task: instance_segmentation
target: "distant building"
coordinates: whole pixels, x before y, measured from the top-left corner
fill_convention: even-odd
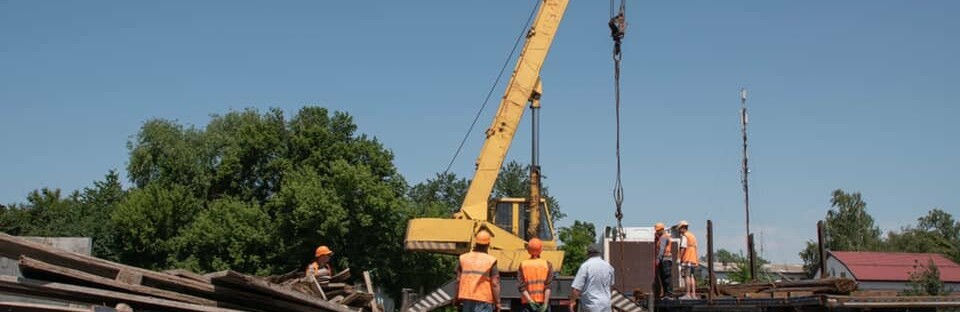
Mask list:
[[[859,290],[903,291],[910,289],[909,282],[910,274],[916,270],[915,265],[927,265],[931,260],[937,266],[940,273],[940,277],[947,290],[960,291],[960,265],[940,254],[926,253],[869,252],[828,251],[827,255],[826,270],[828,277],[842,277],[851,278],[857,281]],[[817,278],[821,275],[817,272]]]
[[[803,264],[765,264],[761,266],[761,270],[771,277],[775,281],[792,281],[805,279],[807,275],[803,268]],[[718,284],[729,284],[733,283],[730,276],[739,270],[739,265],[736,263],[722,263],[716,262],[714,265],[715,276]],[[701,278],[706,279],[709,273],[706,263],[701,263],[699,271]]]

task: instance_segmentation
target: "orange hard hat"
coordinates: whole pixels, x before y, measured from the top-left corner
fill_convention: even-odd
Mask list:
[[[475,237],[476,241],[476,244],[481,245],[488,245],[490,244],[491,236],[489,232],[485,230],[482,230],[477,233]]]
[[[315,257],[319,257],[333,254],[333,251],[326,246],[324,245],[316,248],[315,253]]]
[[[528,252],[532,255],[538,255],[541,253],[542,247],[542,242],[540,239],[536,238],[532,238],[528,243],[527,248]]]
[[[659,223],[659,222],[655,224],[655,230],[657,231],[664,230],[665,227],[663,223]]]

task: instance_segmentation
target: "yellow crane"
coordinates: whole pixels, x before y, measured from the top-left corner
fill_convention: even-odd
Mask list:
[[[546,203],[539,197],[539,174],[536,163],[531,165],[531,199],[509,198],[490,199],[492,190],[509,148],[528,104],[534,112],[535,122],[541,91],[540,72],[569,0],[543,0],[529,31],[495,118],[485,133],[486,139],[476,163],[476,170],[459,211],[450,218],[420,218],[411,220],[408,224],[404,248],[409,251],[431,252],[456,255],[469,251],[473,244],[474,234],[482,228],[488,229],[492,237],[489,253],[498,259],[498,269],[507,275],[516,272],[521,261],[529,258],[525,248],[526,240],[538,236],[544,243],[541,257],[552,263],[555,268],[562,268],[563,252],[558,250],[555,232]]]
[[[491,199],[491,193],[527,105],[531,108],[535,132],[542,89],[540,72],[565,11],[569,0],[541,0],[537,14],[526,36],[526,40],[495,117],[486,132],[486,139],[476,163],[476,170],[460,209],[450,218],[419,218],[409,221],[405,241],[405,249],[409,251],[427,252],[456,255],[469,251],[473,247],[475,234],[481,229],[489,230],[492,237],[488,253],[496,257],[501,277],[501,303],[508,307],[520,301],[515,278],[521,261],[529,258],[524,245],[530,238],[537,237],[543,241],[542,258],[550,262],[557,271],[562,267],[564,255],[557,247],[556,234],[546,202],[540,196],[537,137],[534,132],[530,198],[505,198]],[[453,280],[405,307],[404,312],[424,312],[449,304],[453,299],[456,280]],[[614,40],[614,59],[619,69],[620,40],[623,36],[624,20],[624,7],[621,1],[620,13],[611,18],[610,26]],[[554,279],[551,307],[565,304],[572,280],[571,276]],[[618,291],[613,292],[612,305],[621,311],[634,312],[644,311],[641,307]],[[520,308],[513,305],[511,310]]]

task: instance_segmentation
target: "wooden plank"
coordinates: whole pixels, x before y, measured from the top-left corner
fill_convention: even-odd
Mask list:
[[[16,259],[21,256],[25,256],[48,263],[55,263],[59,266],[64,267],[110,279],[114,279],[119,272],[124,269],[141,274],[143,278],[141,284],[145,286],[177,292],[185,294],[228,302],[249,307],[254,310],[270,309],[289,311],[316,311],[307,306],[241,291],[224,286],[216,286],[212,284],[196,280],[121,264],[85,255],[65,251],[33,242],[4,233],[0,233],[0,256]]]
[[[180,269],[169,270],[163,271],[164,273],[185,278],[191,279],[205,283],[210,283],[209,278],[197,273],[188,270]]]
[[[122,282],[133,285],[140,285],[143,278],[142,274],[140,274],[131,270],[125,269],[121,269],[116,276],[115,280]]]
[[[371,276],[369,272],[370,271],[364,271],[363,273],[366,289],[368,293],[373,294],[375,294],[374,293]],[[370,303],[370,307],[372,311],[373,312],[379,312],[379,309],[377,305],[376,300],[371,300]]]
[[[158,298],[124,293],[106,290],[59,283],[49,282],[9,276],[0,276],[0,288],[8,291],[36,295],[46,295],[58,298],[68,298],[79,301],[97,304],[108,303],[112,305],[123,302],[135,306],[139,309],[147,308],[169,311],[223,312],[235,312],[241,310],[236,310],[206,306]]]
[[[359,307],[368,305],[373,299],[373,295],[371,294],[358,292],[354,292],[347,296],[341,303],[346,305],[355,306]]]
[[[331,277],[330,278],[332,282],[344,282],[351,276],[349,267]]]
[[[789,296],[790,298],[801,297],[805,297],[814,295],[814,293],[813,292],[801,291],[789,291]]]
[[[201,282],[176,276],[112,262],[94,257],[62,250],[30,241],[4,233],[0,233],[0,255],[12,259],[17,259],[22,255],[48,263],[55,263],[60,266],[69,268],[93,274],[99,276],[113,279],[124,269],[142,276],[141,284],[176,291],[190,291],[204,293],[211,293],[215,290],[211,284]]]
[[[355,292],[351,293],[344,298],[344,299],[339,302],[342,304],[348,304],[352,303],[356,300],[360,299],[362,295],[360,294],[362,293]]]
[[[20,302],[0,301],[0,311],[10,311],[33,312],[90,312],[95,310],[88,308],[82,308],[62,306]]]
[[[27,257],[21,257],[19,261],[20,268],[26,277],[31,278],[42,278],[46,280],[62,282],[80,281],[106,288],[161,298],[196,304],[211,306],[221,306],[217,301],[183,294],[154,288],[145,286],[125,283],[84,272],[50,264],[34,259]]]
[[[345,283],[319,283],[322,288],[323,286],[324,290],[331,289],[340,289],[347,288],[348,284],[347,286]]]
[[[344,289],[338,289],[336,290],[325,291],[325,294],[329,297],[327,298],[339,295],[343,295],[349,292]]]
[[[214,284],[224,285],[228,285],[242,289],[255,291],[269,296],[283,299],[324,309],[341,312],[354,312],[346,308],[303,293],[297,292],[285,287],[267,282],[261,279],[229,270],[208,274]]]

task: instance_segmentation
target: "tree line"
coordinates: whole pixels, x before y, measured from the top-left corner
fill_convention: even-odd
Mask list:
[[[925,215],[918,218],[915,224],[903,226],[898,230],[890,231],[884,234],[867,211],[867,205],[859,192],[849,193],[839,189],[833,192],[830,202],[831,206],[824,219],[825,244],[824,249],[840,251],[877,251],[923,253],[935,253],[942,254],[956,262],[960,262],[960,223],[949,213],[938,208],[932,209]],[[799,254],[804,263],[805,269],[812,274],[816,271],[821,261],[816,242],[810,240]]]
[[[470,182],[451,173],[438,173],[435,177],[410,186],[394,165],[394,154],[377,139],[361,133],[349,114],[318,107],[304,107],[288,118],[280,109],[231,111],[223,115],[213,115],[205,128],[187,126],[172,120],[152,119],[144,122],[138,133],[127,143],[129,155],[126,171],[131,185],[125,189],[118,172],[113,169],[89,186],[65,195],[60,189],[42,188],[28,193],[25,202],[0,207],[0,230],[13,235],[36,236],[84,236],[93,238],[93,256],[156,270],[183,268],[202,273],[228,269],[259,275],[277,274],[303,269],[317,245],[327,245],[335,250],[335,267],[373,271],[376,281],[396,296],[402,287],[432,289],[453,277],[455,257],[403,251],[403,240],[408,219],[422,217],[447,217],[458,208]],[[495,187],[494,196],[524,197],[529,193],[528,166],[513,161],[505,165]],[[590,241],[596,237],[592,224],[578,222],[570,229],[560,229],[560,237],[579,240],[589,224]],[[564,216],[558,202],[545,186],[543,191],[555,222]],[[580,242],[567,244],[576,248]]]

